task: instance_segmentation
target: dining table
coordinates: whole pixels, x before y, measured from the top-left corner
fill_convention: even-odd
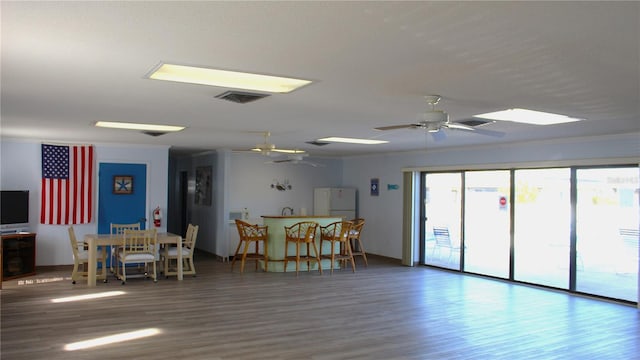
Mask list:
[[[88,256],[87,283],[89,287],[96,287],[97,259],[98,247],[102,247],[101,251],[106,252],[106,247],[121,245],[123,241],[122,237],[110,234],[86,234],[84,237],[84,241],[88,248]],[[182,244],[182,237],[179,235],[167,232],[157,233],[157,245],[177,245],[177,255],[178,259],[177,264],[177,279],[181,281],[183,277]]]

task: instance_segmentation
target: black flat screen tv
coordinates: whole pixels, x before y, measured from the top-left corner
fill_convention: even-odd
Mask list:
[[[0,225],[27,225],[29,222],[29,190],[2,190],[0,193]]]

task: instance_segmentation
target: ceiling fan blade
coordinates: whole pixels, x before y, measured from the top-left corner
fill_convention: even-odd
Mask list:
[[[475,129],[469,126],[456,123],[449,123],[444,125],[442,125],[448,128],[460,130],[466,130],[471,131],[475,130]]]
[[[415,128],[419,126],[420,125],[414,124],[406,124],[402,125],[396,125],[379,127],[373,128],[376,130],[382,131],[399,129],[406,128]]]
[[[297,154],[304,155],[307,153],[303,150],[293,149],[287,149],[275,148],[270,151],[286,154]]]
[[[450,129],[457,130],[472,132],[477,134],[490,136],[497,137],[502,137],[506,134],[503,132],[497,131],[478,128],[476,128],[465,125],[453,123],[451,123],[444,125],[444,126]]]

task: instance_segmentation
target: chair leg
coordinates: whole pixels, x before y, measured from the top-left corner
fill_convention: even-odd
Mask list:
[[[352,270],[353,273],[355,273],[355,261],[353,255],[353,254],[350,247],[347,247],[347,250],[350,262],[351,262]],[[361,249],[362,251],[362,248]],[[345,266],[346,268],[346,265]]]
[[[285,241],[285,251],[283,268],[283,272],[285,272],[286,274],[287,268],[288,259],[287,261],[288,254],[288,241]]]
[[[331,276],[333,274],[335,258],[335,241],[330,241],[331,243],[330,257],[331,261],[330,266],[330,272]]]
[[[259,245],[258,241],[255,241],[255,254],[258,254],[259,249]],[[258,264],[259,262],[257,258],[255,261],[255,270],[257,273],[258,269]]]
[[[308,242],[306,245],[306,253],[307,271],[310,272],[311,263],[310,256],[310,247]]]
[[[123,260],[122,265],[122,274],[120,278],[123,286],[126,282],[126,271],[125,266],[126,264]]]
[[[74,261],[74,266],[72,272],[71,279],[72,277],[72,284],[75,284],[78,274],[78,270],[79,266],[78,262]]]
[[[240,249],[243,241],[239,241],[238,245],[234,254],[234,256],[231,265],[231,271],[233,271],[233,268],[235,263]]]
[[[192,254],[191,257],[188,258],[189,268],[192,273],[192,274],[195,278],[196,274],[196,272],[194,264]]]
[[[318,265],[318,269],[321,276],[322,274],[322,270],[321,259],[320,254],[316,245],[315,242],[311,242],[312,245],[315,253],[316,261]]]
[[[360,252],[362,256],[366,267],[368,266],[368,263],[365,251],[362,245],[362,243],[360,239],[359,238],[357,239],[359,246],[359,252]]]
[[[296,276],[298,276],[300,260],[300,242],[296,242]]]
[[[267,272],[268,272],[268,251],[266,239],[263,243],[263,247],[264,263],[264,271]]]
[[[249,242],[245,242],[243,253],[241,259],[241,273],[243,273],[245,265],[247,253],[248,253],[248,250],[251,244]]]

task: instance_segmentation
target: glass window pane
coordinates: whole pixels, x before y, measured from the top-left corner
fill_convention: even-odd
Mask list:
[[[509,278],[510,234],[510,214],[509,210],[510,176],[509,171],[475,171],[465,173],[465,208],[464,235],[465,253],[464,270],[477,273],[505,278]]]
[[[624,168],[577,169],[576,173],[577,181],[576,231],[577,237],[577,263],[576,290],[587,293],[638,302],[638,229],[640,220],[639,199],[639,171],[637,167]]]
[[[425,175],[425,197],[424,202],[426,218],[425,229],[425,264],[433,265],[460,270],[460,245],[461,211],[461,173],[437,173]]]
[[[528,169],[515,171],[514,248],[514,276],[516,280],[567,289],[569,284],[570,235],[571,219],[570,182],[570,168],[558,168],[556,169]]]

